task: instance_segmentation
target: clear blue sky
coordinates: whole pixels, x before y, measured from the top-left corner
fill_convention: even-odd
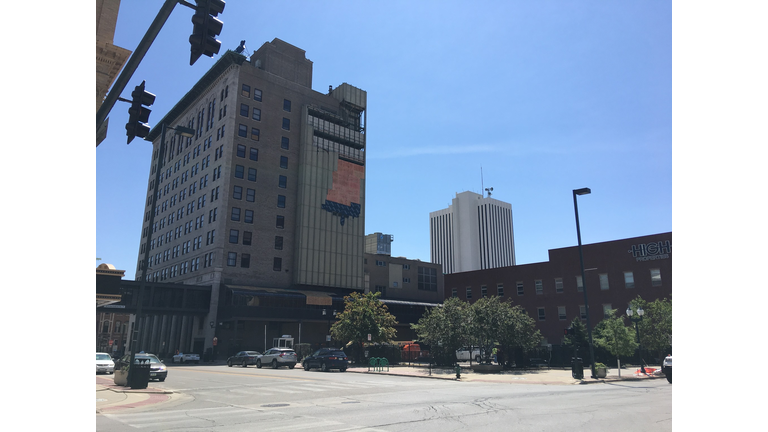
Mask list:
[[[305,50],[314,67],[313,89],[322,92],[345,81],[368,92],[366,233],[381,232],[394,235],[392,255],[429,261],[429,212],[447,207],[456,193],[494,187],[493,197],[512,204],[518,265],[548,260],[547,250],[577,244],[571,190],[589,186],[593,194],[578,199],[584,244],[672,231],[672,7],[670,2],[538,1],[398,1],[272,2],[228,1],[223,15],[222,50],[233,49],[244,39],[249,53],[276,37]],[[127,104],[118,102],[111,113],[109,135],[96,151],[96,257],[126,271],[126,278],[134,278],[150,160],[150,144],[139,139],[126,146]],[[202,56],[192,68],[188,65],[192,9],[178,5],[122,95],[128,99],[134,86],[146,79],[147,90],[157,95],[150,119],[152,127],[217,60]],[[130,0],[121,3],[114,44],[134,50],[163,2]]]

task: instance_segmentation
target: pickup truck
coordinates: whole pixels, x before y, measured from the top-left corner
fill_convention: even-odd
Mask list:
[[[480,363],[482,359],[481,358],[481,352],[480,348],[474,348],[470,356],[469,348],[463,347],[455,351],[457,361],[469,361],[471,357],[475,362]]]

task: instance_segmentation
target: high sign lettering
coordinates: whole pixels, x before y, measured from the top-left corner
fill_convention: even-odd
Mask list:
[[[667,240],[665,241],[654,242],[643,244],[633,245],[629,251],[627,252],[632,254],[636,259],[638,261],[644,261],[664,259],[670,258],[671,252],[671,242]]]

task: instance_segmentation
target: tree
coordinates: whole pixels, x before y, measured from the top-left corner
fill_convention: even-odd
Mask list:
[[[644,311],[643,319],[638,324],[640,336],[640,340],[642,348],[656,354],[657,358],[663,359],[671,345],[672,325],[672,301],[665,298],[661,300],[657,299],[649,303],[639,296],[631,301],[633,308],[642,307]]]
[[[510,304],[499,301],[498,297],[485,297],[478,300],[469,307],[468,314],[468,328],[470,345],[480,347],[482,357],[484,362],[489,362],[494,343],[498,341],[503,328],[511,328],[512,323],[510,322],[511,316],[509,312]]]
[[[469,304],[457,298],[448,298],[441,307],[437,307],[427,310],[417,323],[411,324],[411,328],[415,331],[420,340],[430,345],[433,359],[440,365],[447,365],[455,363],[455,351],[464,346],[468,338],[466,322]]]
[[[393,315],[389,313],[386,305],[379,301],[380,293],[361,294],[356,292],[344,297],[345,303],[345,310],[337,316],[337,320],[331,328],[331,333],[334,339],[348,341],[346,345],[356,344],[359,349],[358,356],[358,363],[362,362],[362,354],[365,344],[368,340],[368,335],[372,336],[369,342],[378,343],[385,343],[390,342],[394,339],[396,332],[394,326],[398,323]]]
[[[542,337],[540,331],[536,329],[536,323],[520,305],[513,306],[509,303],[504,303],[502,324],[497,339],[507,357],[512,358],[511,353],[514,348],[519,348],[525,352],[529,351],[537,347],[541,343]]]
[[[616,309],[609,312],[611,316],[601,321],[595,328],[595,333],[594,342],[596,346],[604,348],[617,359],[617,367],[620,375],[620,356],[631,356],[637,347],[632,329],[624,324],[624,316],[616,316]]]

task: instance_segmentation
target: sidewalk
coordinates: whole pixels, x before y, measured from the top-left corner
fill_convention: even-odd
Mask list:
[[[129,387],[115,385],[112,375],[96,376],[96,413],[111,413],[126,409],[139,408],[167,401],[171,399],[174,391],[155,388],[149,386],[145,389],[132,389]]]
[[[385,367],[380,371],[375,371],[371,368],[355,365],[346,370],[350,372],[357,373],[384,374],[412,377],[454,380],[464,382],[483,382],[554,385],[576,385],[622,381],[657,379],[666,379],[665,375],[658,373],[651,373],[644,375],[639,373],[639,367],[622,369],[620,378],[615,368],[609,369],[606,378],[590,379],[591,371],[588,367],[584,369],[584,380],[573,379],[571,369],[555,368],[548,368],[521,370],[505,370],[497,372],[478,372],[470,369],[468,363],[462,365],[460,379],[456,379],[456,372],[454,368],[430,368],[423,366],[398,365]],[[660,372],[660,367],[655,369]]]

